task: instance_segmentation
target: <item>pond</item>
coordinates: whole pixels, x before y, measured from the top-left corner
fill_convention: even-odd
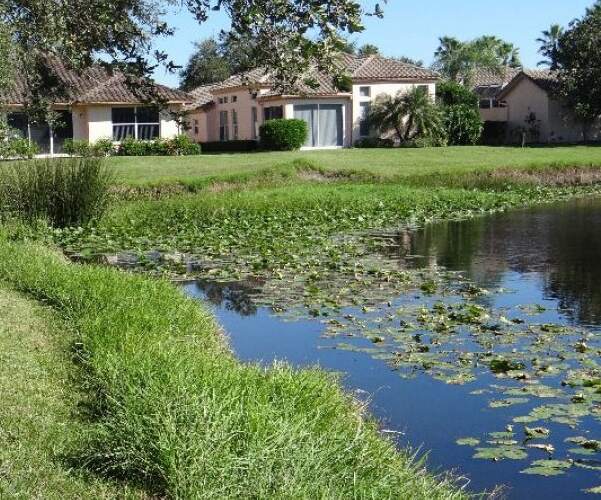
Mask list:
[[[345,307],[325,315],[294,313],[268,307],[262,299],[262,282],[228,284],[206,281],[184,284],[186,293],[194,297],[208,299],[240,359],[268,364],[283,359],[297,366],[317,365],[342,374],[343,385],[367,403],[384,430],[401,445],[429,451],[428,462],[432,470],[453,470],[472,491],[490,490],[502,484],[507,498],[590,498],[588,491],[601,485],[601,348],[601,199],[581,199],[570,202],[460,221],[433,223],[423,228],[373,235],[376,252],[400,269],[424,269],[445,277],[444,291],[424,287],[391,296],[375,307]]]

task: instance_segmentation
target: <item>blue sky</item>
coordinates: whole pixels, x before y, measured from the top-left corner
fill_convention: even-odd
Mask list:
[[[540,59],[537,53],[538,46],[535,41],[541,31],[556,22],[566,26],[573,18],[581,16],[594,0],[505,0],[501,2],[489,2],[481,0],[433,0],[427,1],[403,0],[389,0],[388,4],[384,5],[385,15],[383,19],[366,18],[366,30],[354,38],[359,44],[372,43],[378,46],[385,55],[394,56],[404,55],[417,59],[421,59],[430,64],[440,36],[449,35],[462,39],[470,39],[484,34],[496,35],[520,47],[523,64],[533,68]],[[175,37],[159,41],[158,46],[167,52],[177,64],[184,65],[192,51],[194,41],[219,34],[219,30],[228,28],[228,19],[223,13],[214,13],[206,23],[199,25],[186,11],[173,11],[167,19],[177,30]],[[178,77],[160,69],[154,74],[158,82],[177,87]],[[374,4],[362,2],[365,6]]]

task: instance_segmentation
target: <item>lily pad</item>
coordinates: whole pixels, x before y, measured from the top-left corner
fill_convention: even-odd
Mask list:
[[[476,438],[470,437],[464,437],[466,438],[461,438],[456,440],[456,444],[460,445],[461,446],[467,446],[474,447],[479,445],[480,444],[480,440]]]

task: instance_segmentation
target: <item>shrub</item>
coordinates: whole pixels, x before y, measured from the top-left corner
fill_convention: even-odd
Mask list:
[[[101,160],[96,158],[62,158],[60,159],[34,160],[27,162],[11,162],[0,167],[0,195],[4,205],[2,209],[12,214],[30,220],[45,218],[55,227],[65,227],[83,224],[102,214],[107,206],[111,174]]]
[[[222,141],[206,142],[201,144],[202,151],[206,153],[217,152],[245,152],[258,150],[258,141],[252,140],[233,140],[231,141]]]
[[[69,138],[64,140],[63,147],[63,151],[67,154],[74,156],[88,157],[93,155],[93,151],[88,141],[84,140],[77,140]]]
[[[437,85],[436,90],[437,100],[440,104],[445,106],[464,105],[475,108],[478,108],[479,104],[479,98],[477,94],[465,86],[453,81],[446,81]]]
[[[115,146],[111,138],[103,138],[96,141],[92,146],[94,156],[102,157],[106,157],[115,154]]]
[[[149,155],[150,147],[148,142],[138,140],[132,137],[127,137],[123,140],[122,140],[118,148],[118,154],[122,156],[145,156]]]
[[[201,147],[197,144],[192,141],[186,134],[181,134],[165,141],[166,149],[169,155],[174,156],[184,156],[197,155],[201,153]]]
[[[21,159],[32,159],[39,152],[39,148],[37,144],[32,142],[30,143],[28,139],[22,138],[16,138],[9,141],[8,146],[9,152],[10,152],[9,156],[14,158]]]
[[[262,125],[260,131],[262,147],[267,150],[286,151],[296,150],[301,148],[307,139],[308,131],[307,122],[297,119],[274,119],[266,122]]]
[[[483,132],[481,138],[481,143],[485,145],[489,145],[496,146],[505,144],[507,142],[508,132],[507,122],[496,122],[488,121],[484,123]]]
[[[478,143],[482,134],[483,126],[478,108],[462,104],[458,104],[443,107],[444,119],[444,125],[449,145],[473,145]]]
[[[359,148],[389,148],[394,147],[394,140],[387,138],[386,139],[377,137],[369,137],[365,138],[359,140],[355,142],[354,147]]]

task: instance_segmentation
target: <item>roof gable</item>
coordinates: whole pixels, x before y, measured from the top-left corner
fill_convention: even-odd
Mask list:
[[[526,80],[530,81],[546,93],[552,92],[557,84],[557,74],[548,70],[523,70],[503,89],[498,98],[505,99],[522,81]]]

